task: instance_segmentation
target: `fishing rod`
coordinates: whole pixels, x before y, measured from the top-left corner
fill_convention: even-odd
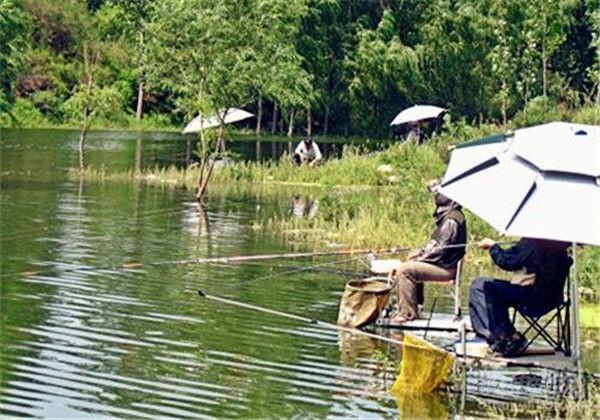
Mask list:
[[[359,329],[341,326],[339,325],[288,313],[250,304],[213,295],[208,294],[201,290],[198,291],[199,296],[204,298],[239,307],[278,316],[303,322],[324,327],[329,329],[347,332],[376,339],[400,346],[406,346],[402,341],[380,335],[367,332]]]
[[[370,248],[351,249],[328,251],[316,251],[292,253],[268,254],[244,255],[224,257],[216,257],[198,258],[152,262],[130,262],[114,266],[96,266],[71,268],[63,269],[61,273],[95,271],[96,270],[117,270],[138,269],[145,266],[178,265],[208,263],[241,263],[251,261],[263,261],[275,259],[315,257],[320,256],[345,255],[374,254],[386,254],[403,253],[423,249],[423,247],[413,247],[403,248],[393,247],[391,248],[376,249]],[[11,275],[19,274],[28,277],[48,272],[55,267],[50,267],[45,270],[35,270],[16,273],[5,273],[0,275],[0,278],[7,277]],[[437,246],[438,249],[447,249],[476,246],[476,243],[467,243]],[[508,242],[498,242],[499,245],[510,244],[516,243],[513,240]]]

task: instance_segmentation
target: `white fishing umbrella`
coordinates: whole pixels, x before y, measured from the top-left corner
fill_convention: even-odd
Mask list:
[[[411,122],[415,122],[428,119],[436,118],[442,113],[447,110],[440,107],[429,105],[416,105],[402,111],[398,114],[396,116],[390,124],[391,125],[397,125]]]
[[[200,112],[199,115],[192,120],[183,130],[183,134],[199,132],[202,129],[212,128],[219,126],[219,119],[216,114],[204,118]],[[243,120],[252,117],[253,114],[241,109],[235,108],[219,109],[219,114],[224,121],[225,124],[227,124]]]
[[[488,222],[503,234],[596,245],[600,245],[600,126],[554,122],[548,124],[516,130],[514,135],[497,135],[461,145],[454,149],[445,175],[440,188],[440,192],[467,208]],[[575,338],[579,332],[577,307],[578,301],[576,275],[571,289]],[[579,357],[578,340],[574,339],[575,357]]]
[[[441,192],[464,206],[488,222],[503,234],[550,239],[573,242],[600,245],[600,126],[555,122],[518,130],[511,136],[495,136],[462,145],[453,150],[449,165],[441,186]]]

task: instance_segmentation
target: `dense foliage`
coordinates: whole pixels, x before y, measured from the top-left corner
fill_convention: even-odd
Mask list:
[[[271,0],[0,0],[0,125],[80,124],[82,103],[97,103],[96,120],[112,126],[178,126],[201,109],[229,106],[243,107],[261,116],[257,129],[278,132],[390,135],[388,123],[401,108],[417,103],[430,103],[449,108],[454,118],[465,117],[468,121],[504,123],[515,116],[529,121],[528,113],[600,104],[600,0]],[[99,53],[94,67],[86,72],[84,46]],[[89,73],[93,78],[97,100],[82,94]]]

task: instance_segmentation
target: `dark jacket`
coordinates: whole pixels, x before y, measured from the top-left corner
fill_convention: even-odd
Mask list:
[[[537,301],[552,303],[559,302],[562,298],[564,285],[573,261],[569,256],[567,251],[569,244],[561,242],[527,238],[522,238],[517,244],[506,250],[497,245],[490,248],[490,255],[497,266],[507,271],[515,271],[525,268],[528,273],[535,273],[536,277],[535,282],[532,286],[523,287],[532,287]]]
[[[467,238],[467,230],[465,217],[458,204],[449,200],[442,202],[436,198],[436,202],[439,204],[434,214],[436,221],[436,227],[427,246],[423,250],[416,258],[417,261],[426,262],[444,268],[453,269],[465,254],[465,245]],[[450,245],[463,245],[455,247],[446,247]]]

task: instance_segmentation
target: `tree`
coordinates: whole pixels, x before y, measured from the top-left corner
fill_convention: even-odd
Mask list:
[[[420,60],[416,51],[403,43],[397,34],[394,16],[390,10],[385,10],[376,30],[364,29],[358,32],[358,47],[353,57],[349,59],[348,65],[352,72],[352,80],[349,86],[352,116],[355,129],[366,132],[375,127],[388,127],[389,122],[398,110],[414,102],[423,95],[425,85],[419,65]],[[377,131],[382,135],[382,128]]]
[[[136,45],[136,54],[138,85],[138,92],[136,110],[136,117],[138,121],[142,119],[145,76],[146,50],[146,29],[148,21],[149,11],[149,0],[120,0],[128,14],[128,21],[131,32],[137,40]]]
[[[220,110],[233,106],[242,106],[256,99],[257,90],[285,105],[293,105],[301,100],[302,92],[307,86],[308,75],[302,72],[298,55],[283,42],[286,33],[295,33],[294,25],[297,18],[305,9],[302,1],[260,0],[241,2],[230,0],[166,0],[156,4],[148,32],[154,34],[149,42],[150,52],[149,59],[151,63],[149,76],[155,85],[168,89],[174,93],[178,110],[190,118],[199,111],[204,115],[221,115]],[[196,198],[202,199],[213,171],[215,155],[224,148],[224,123],[221,119],[214,141],[200,129],[201,160]],[[214,153],[209,153],[208,149],[212,145]]]
[[[29,26],[27,18],[18,2],[14,0],[0,0],[0,112],[8,111],[14,100],[14,87],[18,72],[21,63],[23,50],[27,44]]]
[[[112,113],[115,109],[119,109],[122,102],[122,97],[119,91],[107,80],[102,77],[103,51],[109,49],[107,43],[101,41],[96,23],[89,17],[83,21],[85,25],[84,36],[81,40],[81,45],[83,65],[83,70],[81,76],[81,82],[74,88],[70,98],[63,105],[63,110],[72,116],[80,115],[81,121],[79,143],[79,168],[82,173],[86,168],[86,136],[93,117]]]
[[[587,10],[589,11],[589,18],[593,29],[592,32],[592,40],[590,45],[595,49],[595,59],[593,64],[589,69],[589,76],[594,86],[594,89],[596,93],[595,100],[596,105],[600,105],[600,2],[597,0],[588,0]]]

